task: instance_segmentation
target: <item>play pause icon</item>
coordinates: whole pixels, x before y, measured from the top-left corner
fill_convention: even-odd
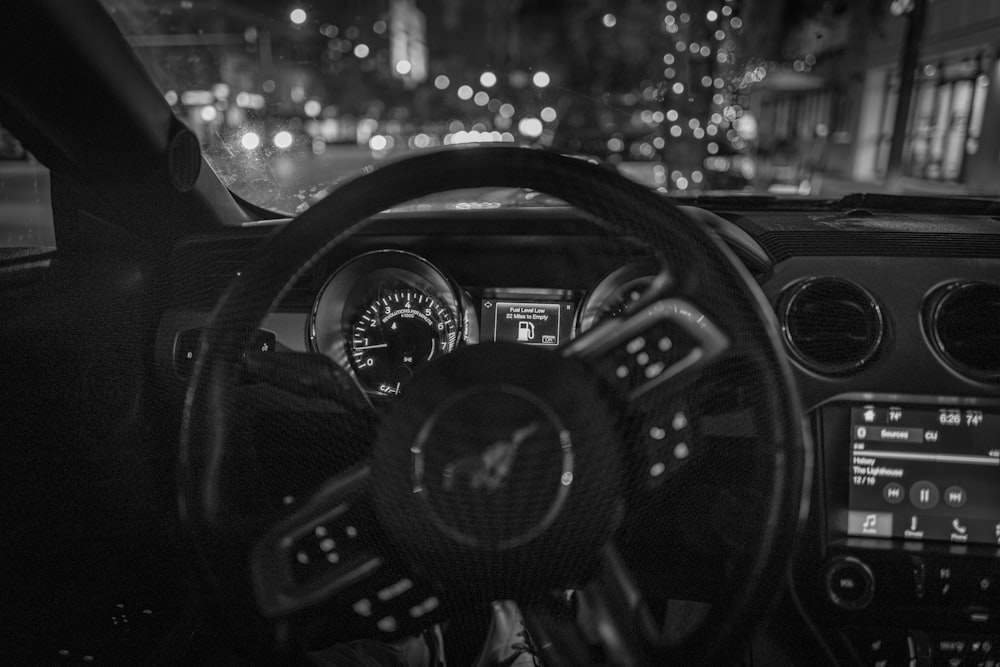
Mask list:
[[[931,482],[923,480],[914,484],[911,488],[909,494],[910,501],[919,509],[930,509],[939,503],[940,493],[937,487]]]

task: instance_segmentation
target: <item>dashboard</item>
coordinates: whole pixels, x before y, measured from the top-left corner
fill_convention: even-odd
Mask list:
[[[745,210],[713,210],[713,223],[758,282],[774,310],[818,453],[808,529],[794,569],[795,593],[806,613],[839,649],[867,664],[957,664],[998,659],[1000,625],[1000,218],[944,212],[901,214],[860,207]],[[350,372],[376,405],[388,402],[421,367],[461,346],[502,340],[555,349],[603,318],[625,313],[651,281],[673,279],[656,271],[645,247],[629,239],[604,237],[570,208],[384,213],[335,253],[320,259],[291,289],[264,323],[255,344],[264,349],[324,353]],[[181,395],[201,326],[225,286],[270,228],[194,237],[179,243],[170,260],[172,293],[157,336],[156,357],[160,380]],[[649,362],[638,372],[656,372]]]

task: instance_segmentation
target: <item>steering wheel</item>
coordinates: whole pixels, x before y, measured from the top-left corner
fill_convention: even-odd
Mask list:
[[[230,609],[252,606],[265,620],[285,622],[315,608],[362,635],[389,640],[414,633],[468,605],[506,598],[519,602],[544,665],[657,664],[674,660],[712,663],[731,656],[769,608],[791,557],[806,507],[810,456],[795,392],[770,309],[753,279],[724,244],[668,200],[598,165],[536,149],[493,146],[429,152],[384,165],[349,181],[267,239],[218,303],[205,329],[185,402],[180,449],[180,507],[208,581]],[[629,236],[646,245],[661,271],[645,293],[624,315],[602,321],[554,352],[514,342],[462,346],[417,373],[383,413],[376,415],[346,372],[319,354],[247,355],[247,347],[261,321],[306,271],[385,209],[436,192],[482,186],[531,188],[554,196],[576,207],[607,233]],[[310,498],[275,512],[248,512],[244,500],[255,495],[237,436],[240,404],[254,385],[247,377],[319,405],[327,420],[293,428],[283,444],[287,465],[315,473],[325,469],[296,445],[300,431],[350,451],[351,465],[334,472]],[[647,603],[670,578],[710,588],[711,607],[700,626],[683,634],[665,632]],[[694,425],[690,443],[665,449],[671,416]],[[695,475],[666,475],[689,454]]]

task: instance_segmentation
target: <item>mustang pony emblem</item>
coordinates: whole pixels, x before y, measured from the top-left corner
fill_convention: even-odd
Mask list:
[[[446,465],[442,474],[442,486],[445,491],[450,491],[458,480],[465,477],[469,478],[469,488],[473,490],[484,488],[489,492],[493,492],[502,486],[509,475],[521,443],[539,429],[539,422],[532,423],[513,432],[508,440],[499,441],[491,445],[481,453],[468,455]]]

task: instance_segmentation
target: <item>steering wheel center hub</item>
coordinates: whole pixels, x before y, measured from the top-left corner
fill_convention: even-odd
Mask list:
[[[399,545],[402,557],[460,587],[475,581],[494,597],[508,596],[527,585],[527,578],[581,580],[589,559],[608,539],[620,521],[622,472],[619,421],[610,392],[583,362],[518,343],[492,343],[461,348],[419,373],[405,386],[381,424],[373,455],[372,469],[377,509],[391,541]]]
[[[571,490],[574,474],[574,455],[571,432],[552,408],[534,393],[517,385],[487,384],[460,391],[444,402],[428,417],[410,449],[414,495],[424,503],[426,511],[437,529],[456,542],[474,548],[505,550],[528,543],[551,526],[564,506]]]

